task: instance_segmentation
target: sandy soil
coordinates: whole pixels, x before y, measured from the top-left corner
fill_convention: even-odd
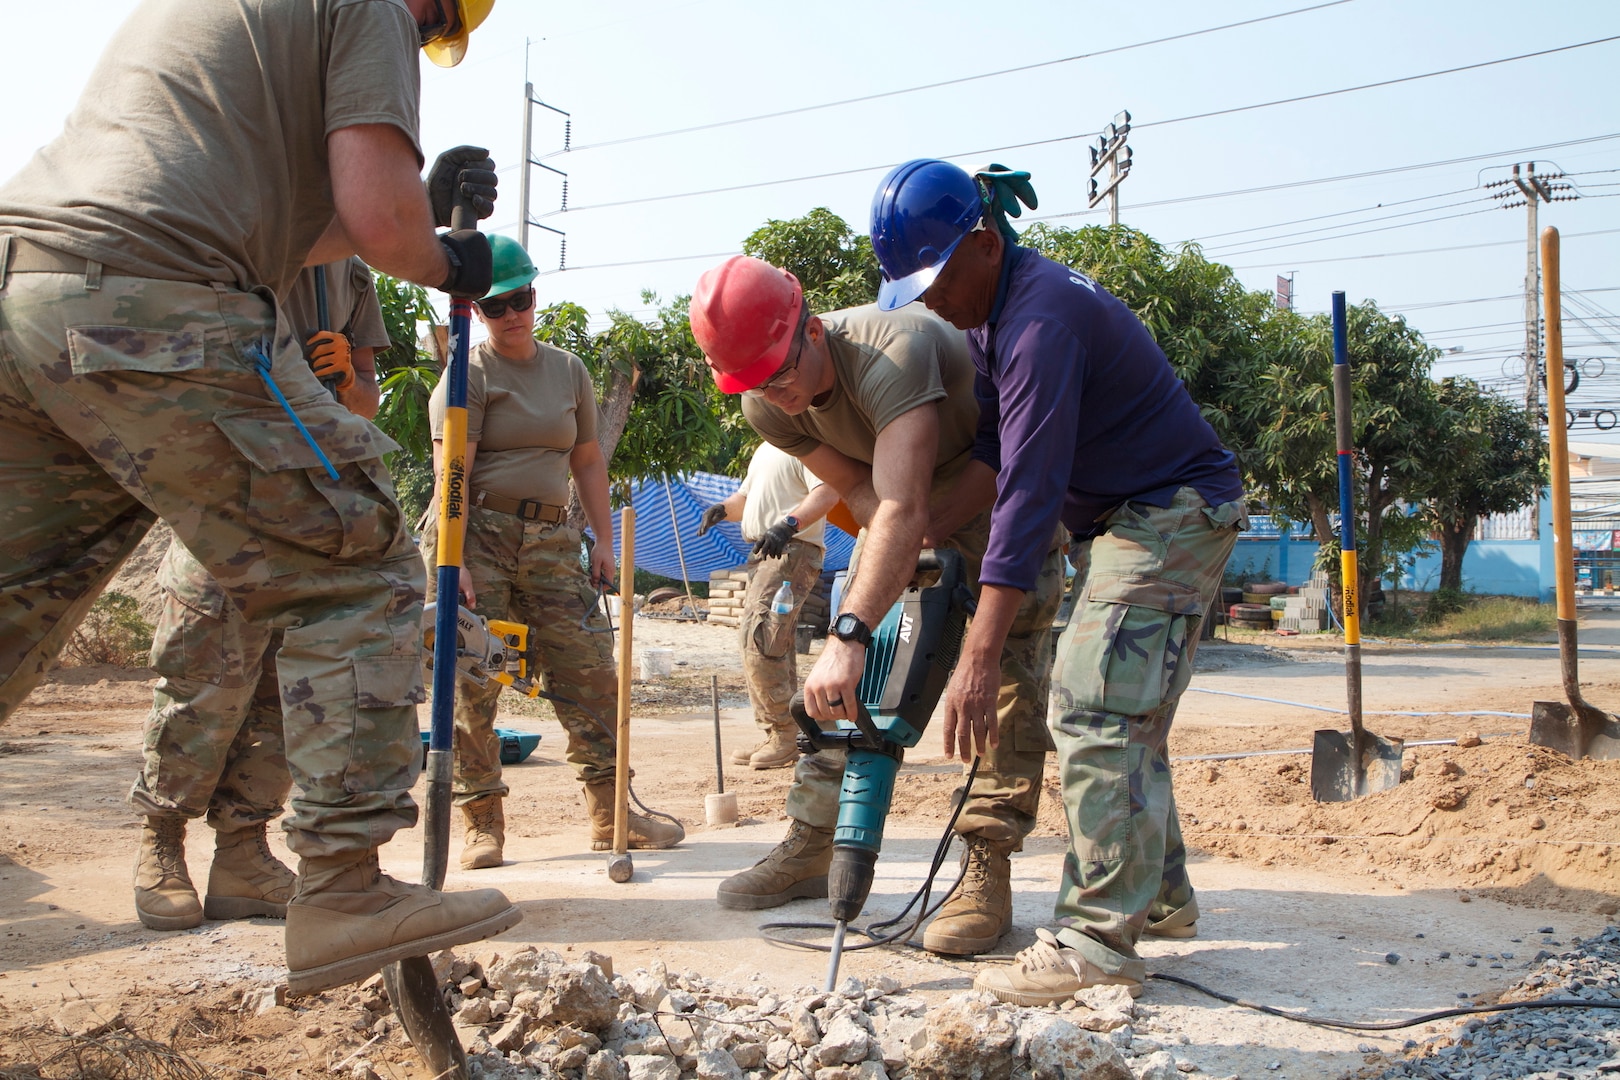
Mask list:
[[[1541,946],[1591,933],[1615,917],[1620,896],[1614,841],[1620,810],[1620,762],[1571,761],[1524,743],[1531,700],[1559,698],[1556,653],[1543,648],[1367,647],[1364,682],[1370,730],[1408,740],[1406,783],[1355,803],[1316,805],[1308,792],[1309,745],[1315,728],[1341,725],[1345,682],[1337,648],[1294,638],[1276,644],[1206,643],[1171,741],[1178,797],[1204,913],[1196,940],[1144,943],[1149,966],[1258,1001],[1339,1017],[1390,1019],[1450,1006],[1464,993],[1486,1001],[1518,977]],[[51,1025],[96,1016],[200,1058],[279,1076],[321,1076],[372,1037],[374,995],[347,989],[255,1015],[242,996],[282,980],[280,924],[267,920],[213,924],[173,935],[144,930],[133,917],[128,884],[137,817],[123,799],[137,766],[151,673],[86,667],[58,672],[0,734],[0,1067],[49,1052]],[[452,868],[449,887],[498,886],[525,908],[525,922],[469,955],[531,944],[608,953],[619,971],[654,963],[740,981],[757,971],[785,988],[821,982],[824,957],[764,943],[758,926],[773,920],[824,920],[825,904],[810,900],[758,915],[722,912],[711,900],[717,881],[761,856],[782,833],[781,800],[789,775],[724,765],[724,786],[739,796],[740,828],[705,828],[703,796],[716,788],[711,676],[717,677],[724,753],[755,739],[735,656],[735,630],[643,617],[634,623],[634,649],[673,649],[672,676],[636,684],[633,750],[640,799],[685,821],[689,840],[676,851],[637,853],[632,883],[609,883],[603,855],[587,851],[585,813],[547,706],[510,697],[502,725],[543,733],[536,755],[509,770],[507,865],[471,874]],[[1150,984],[1136,1029],[1212,1075],[1335,1076],[1377,1066],[1437,1025],[1372,1037],[1311,1028],[1241,1010],[1166,983]],[[895,914],[922,880],[961,774],[930,739],[906,762],[869,913]],[[1003,948],[1020,949],[1049,918],[1066,839],[1053,771],[1038,829],[1015,860],[1016,926]],[[976,966],[891,946],[848,955],[844,971],[863,977],[885,972],[932,1001],[969,986]],[[1589,700],[1620,704],[1620,612],[1583,613],[1582,671]],[[411,1049],[393,1032],[370,1048],[372,1065],[385,1077],[425,1077]],[[390,871],[414,879],[421,853],[420,829],[401,834],[383,853]],[[205,879],[211,834],[193,826],[187,851],[194,878]],[[1483,735],[1480,745],[1413,745],[1470,735]]]

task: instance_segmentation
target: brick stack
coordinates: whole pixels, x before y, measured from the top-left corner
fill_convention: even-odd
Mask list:
[[[1308,583],[1299,590],[1298,594],[1286,597],[1280,624],[1281,629],[1309,632],[1318,632],[1328,629],[1330,624],[1328,607],[1329,583],[1326,573],[1318,572],[1313,574]]]
[[[709,580],[709,613],[707,619],[708,623],[734,627],[739,625],[744,597],[747,589],[748,577],[746,568],[711,572]]]

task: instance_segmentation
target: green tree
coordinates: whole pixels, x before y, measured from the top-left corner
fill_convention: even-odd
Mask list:
[[[1254,391],[1263,356],[1259,329],[1271,311],[1270,295],[1246,291],[1228,266],[1208,261],[1195,244],[1171,250],[1145,234],[1125,226],[1088,226],[1076,230],[1038,222],[1020,235],[1020,243],[1085,274],[1121,300],[1142,319],[1222,441],[1236,456],[1246,471],[1267,410]]]
[[[433,327],[437,320],[425,288],[374,270],[376,290],[391,345],[375,357],[382,399],[375,423],[404,448],[404,458],[418,462],[431,461],[431,439],[427,405],[438,376],[439,364],[421,345],[421,324]],[[401,455],[395,453],[390,467],[399,467]]]
[[[1429,374],[1435,352],[1402,318],[1384,315],[1371,302],[1348,308],[1348,340],[1352,390],[1352,436],[1359,558],[1358,596],[1364,605],[1383,575],[1420,535],[1402,528],[1399,538],[1386,536],[1386,525],[1407,518],[1399,503],[1418,504],[1424,497],[1438,442],[1450,421]],[[1331,516],[1338,510],[1337,449],[1332,386],[1332,329],[1327,315],[1303,318],[1291,312],[1275,312],[1260,328],[1264,368],[1250,393],[1267,411],[1247,471],[1254,489],[1273,510],[1291,519],[1312,521],[1323,549],[1338,548]],[[1324,549],[1321,561],[1337,577],[1337,555]]]
[[[855,232],[841,217],[824,207],[816,207],[800,218],[784,220],[770,219],[742,242],[745,253],[792,272],[801,283],[812,311],[830,311],[875,302],[881,274],[867,234]]]
[[[1548,468],[1539,427],[1532,423],[1522,407],[1482,388],[1470,378],[1445,378],[1437,394],[1446,411],[1441,437],[1430,459],[1429,509],[1440,540],[1441,558],[1439,589],[1461,591],[1463,562],[1478,520],[1489,514],[1513,512],[1530,503],[1547,480]]]

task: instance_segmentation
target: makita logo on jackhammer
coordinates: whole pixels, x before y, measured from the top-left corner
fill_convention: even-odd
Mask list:
[[[914,620],[909,614],[902,613],[900,621],[900,637],[903,642],[910,644]]]

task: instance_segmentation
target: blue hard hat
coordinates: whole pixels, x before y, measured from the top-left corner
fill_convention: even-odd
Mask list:
[[[964,169],[938,159],[915,159],[893,168],[881,182],[872,202],[870,236],[882,273],[877,305],[883,310],[894,310],[919,298],[933,282],[963,238],[981,222],[986,204],[976,182]]]

